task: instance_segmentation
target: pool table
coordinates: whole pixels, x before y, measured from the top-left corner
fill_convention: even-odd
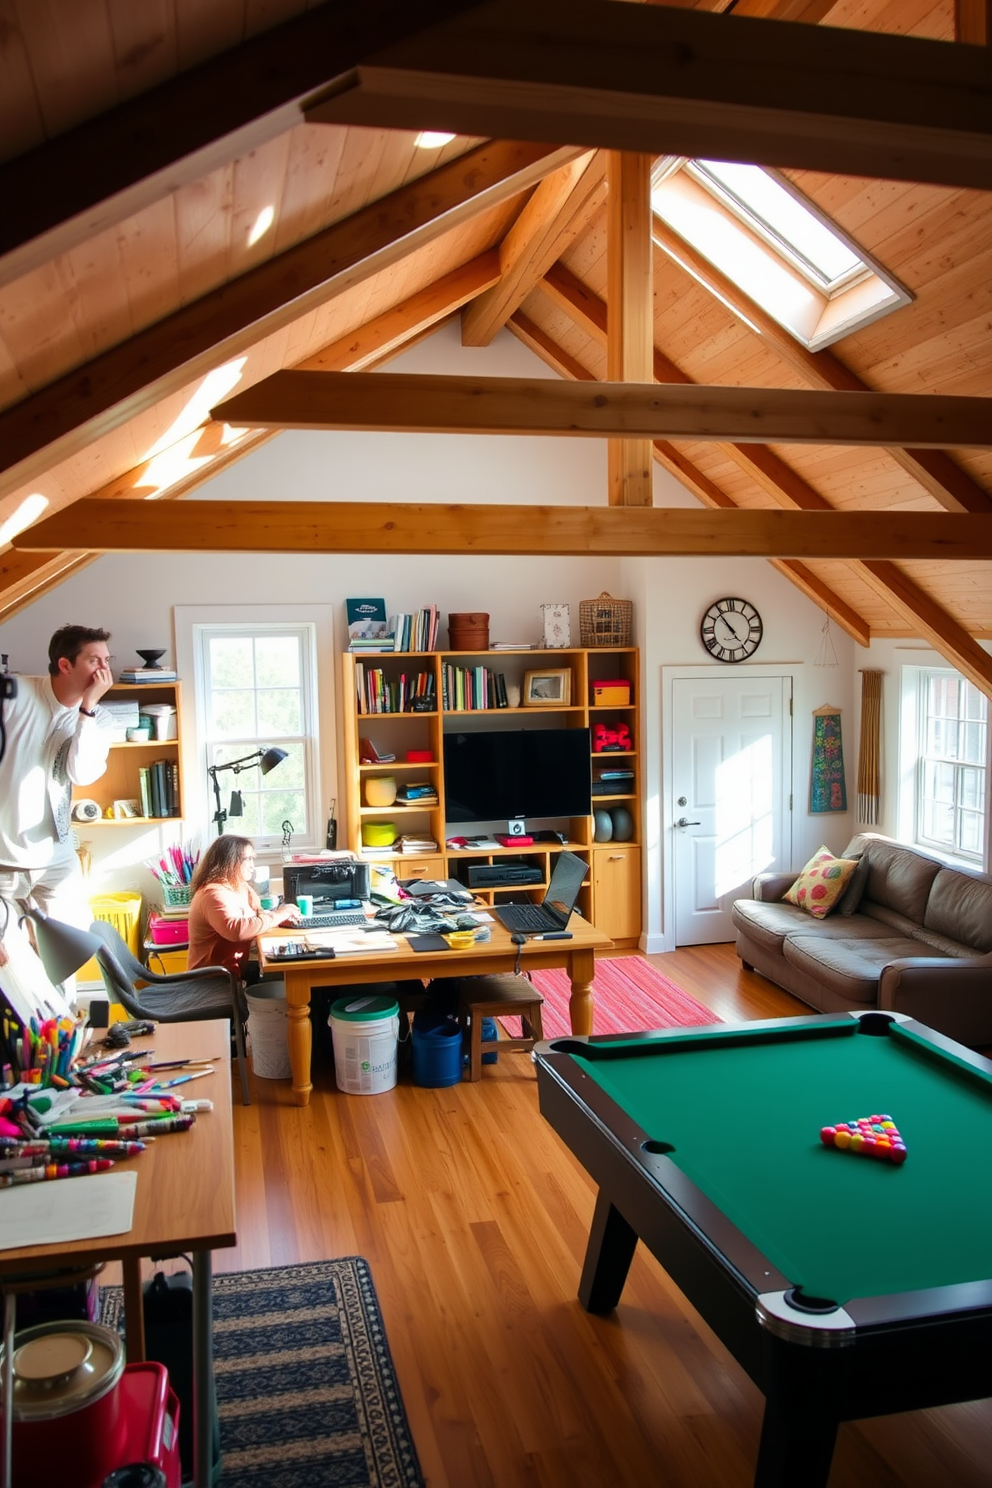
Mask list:
[[[840,1421],[992,1396],[992,1062],[902,1015],[873,1013],[805,1017],[607,1037],[564,1037],[534,1048],[541,1111],[600,1187],[579,1288],[580,1301],[590,1312],[605,1313],[617,1305],[640,1238],[766,1396],[755,1488],[825,1488]],[[880,1113],[892,1116],[909,1150],[902,1166],[823,1145],[821,1127]]]

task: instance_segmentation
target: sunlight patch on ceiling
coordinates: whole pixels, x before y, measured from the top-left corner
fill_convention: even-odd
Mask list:
[[[41,516],[49,504],[48,498],[39,493],[33,493],[24,498],[16,509],[0,526],[0,546],[10,543],[16,535],[23,531]]]

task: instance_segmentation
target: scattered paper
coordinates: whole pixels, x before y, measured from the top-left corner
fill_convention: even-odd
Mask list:
[[[76,1241],[127,1233],[131,1228],[138,1172],[129,1171],[39,1181],[0,1191],[0,1249]]]

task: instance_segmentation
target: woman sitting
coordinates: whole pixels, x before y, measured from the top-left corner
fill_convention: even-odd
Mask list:
[[[255,860],[254,850],[249,840],[241,836],[225,835],[213,841],[199,862],[191,882],[193,897],[190,905],[188,967],[226,966],[244,981],[253,980],[247,973],[251,946],[257,935],[300,920],[299,912],[295,904],[285,904],[274,910],[263,910],[253,883]]]

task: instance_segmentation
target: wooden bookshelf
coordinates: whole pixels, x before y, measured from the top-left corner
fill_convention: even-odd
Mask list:
[[[183,806],[182,764],[179,743],[181,735],[181,685],[176,682],[117,684],[106,693],[104,701],[138,700],[139,710],[150,704],[163,703],[176,707],[176,737],[163,740],[152,738],[146,743],[116,742],[110,745],[107,768],[103,776],[92,784],[73,788],[73,800],[88,799],[96,801],[104,814],[99,819],[83,822],[72,820],[76,831],[146,825],[150,822],[176,822],[181,818]],[[139,768],[153,765],[156,761],[164,761],[172,774],[178,801],[178,814],[112,818],[105,814],[116,800],[141,801]]]
[[[556,855],[565,846],[589,863],[589,875],[579,900],[579,911],[621,945],[636,945],[641,929],[642,830],[639,703],[640,697],[639,654],[635,647],[471,652],[345,654],[342,661],[348,846],[366,861],[386,864],[401,878],[467,877],[467,865],[516,859],[540,869],[541,880],[523,889],[518,885],[474,890],[485,903],[524,893],[538,902],[547,888]],[[626,723],[630,738],[629,748],[590,753],[592,781],[597,782],[606,769],[630,769],[633,777],[610,793],[593,795],[593,812],[622,808],[631,814],[632,834],[622,841],[597,842],[595,815],[533,822],[535,828],[561,830],[567,841],[485,849],[447,847],[447,839],[460,828],[446,819],[443,750],[445,730],[476,720],[478,727],[516,728],[553,717],[558,727],[593,729],[598,721],[613,730]],[[450,668],[501,674],[507,689],[523,688],[525,672],[547,669],[571,673],[568,705],[466,706],[462,694],[452,697]],[[399,711],[359,712],[358,682],[373,670],[379,673],[377,695],[395,702],[409,693],[411,676],[432,677],[434,706],[419,712],[410,705]],[[405,782],[431,782],[437,793],[437,804],[373,806],[366,801],[368,779],[393,775],[399,788]],[[388,846],[372,850],[362,843],[362,825],[369,821],[394,822],[399,834],[429,833],[437,844],[437,852],[412,855]],[[597,702],[596,684],[619,678],[630,684],[630,702]],[[380,755],[390,753],[396,758],[378,764],[361,762],[360,740],[369,739]],[[430,751],[430,762],[408,762],[407,750]],[[506,823],[493,823],[492,831],[506,832]],[[479,836],[483,826],[461,829]]]

